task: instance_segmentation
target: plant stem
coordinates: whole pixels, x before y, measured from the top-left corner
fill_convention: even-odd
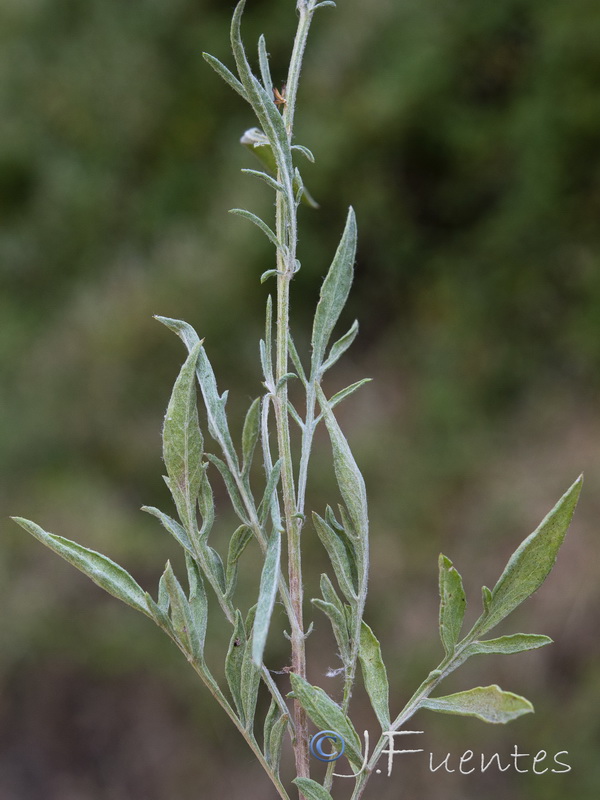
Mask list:
[[[281,245],[277,252],[276,370],[275,375],[276,390],[273,400],[276,421],[278,450],[282,463],[281,481],[282,485],[284,519],[288,556],[288,578],[292,615],[290,619],[291,631],[292,671],[302,677],[306,678],[305,638],[303,622],[303,585],[300,540],[301,526],[297,508],[289,426],[287,381],[282,380],[288,371],[289,304],[290,282],[296,270],[297,231],[296,205],[293,190],[293,175],[283,175],[279,171],[278,180],[287,190],[277,194],[276,213],[276,236]],[[286,88],[286,103],[282,113],[289,141],[292,142],[295,106],[302,61],[313,12],[313,1],[298,0],[299,21],[291,57]],[[294,700],[294,722],[295,730],[294,751],[297,777],[309,777],[308,731],[306,714],[298,701]]]

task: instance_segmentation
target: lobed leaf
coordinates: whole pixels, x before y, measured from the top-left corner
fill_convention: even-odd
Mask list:
[[[583,477],[581,475],[573,484],[530,536],[525,539],[510,558],[502,574],[491,593],[488,607],[478,632],[483,633],[494,627],[512,611],[539,588],[551,570],[572,518],[581,489]]]
[[[439,698],[428,698],[421,702],[421,707],[444,713],[475,717],[489,723],[504,724],[534,710],[532,704],[521,696],[501,690],[497,685],[480,687]]]
[[[439,554],[439,583],[440,599],[439,622],[440,637],[447,656],[453,654],[461,632],[466,608],[466,599],[462,579],[460,575],[446,556]]]
[[[389,687],[386,669],[382,659],[380,644],[370,627],[362,620],[361,625],[360,636],[359,657],[365,686],[373,708],[383,731],[389,731],[391,724],[389,709]]]
[[[107,557],[97,552],[84,547],[70,540],[47,532],[34,522],[20,517],[11,517],[15,522],[41,542],[85,574],[95,583],[110,594],[139,611],[150,616],[147,606],[145,592],[127,571]]]

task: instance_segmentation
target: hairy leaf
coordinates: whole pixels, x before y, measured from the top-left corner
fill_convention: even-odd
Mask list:
[[[318,535],[329,556],[332,566],[341,589],[346,597],[351,603],[356,601],[357,598],[356,587],[353,580],[353,570],[349,560],[348,551],[340,537],[326,521],[313,511],[313,522]]]
[[[208,615],[208,603],[203,580],[196,562],[189,554],[186,554],[186,562],[189,586],[189,604],[194,630],[194,638],[197,643],[199,654],[203,657]]]
[[[253,534],[251,528],[246,525],[242,525],[236,529],[232,536],[229,545],[227,560],[226,577],[227,595],[231,596],[235,588],[237,577],[238,562],[247,545],[252,538]]]
[[[549,513],[535,531],[523,541],[511,557],[504,571],[493,589],[486,617],[479,632],[483,633],[494,627],[512,611],[539,588],[551,570],[572,518],[581,489],[583,477],[580,476]]]
[[[256,665],[261,665],[276,596],[281,552],[281,533],[275,529],[271,535],[266,554],[261,577],[259,595],[252,639],[252,658]]]
[[[156,508],[148,506],[144,506],[140,509],[159,519],[163,526],[188,553],[193,553],[193,549],[187,533],[181,525],[173,519]]]
[[[360,766],[362,762],[360,740],[351,722],[338,705],[319,687],[313,686],[295,673],[290,674],[293,691],[293,695],[300,703],[313,723],[320,729],[327,730],[334,730],[342,736],[346,744],[346,754],[353,765]]]
[[[107,557],[67,539],[47,532],[38,525],[26,519],[18,517],[11,518],[29,533],[89,577],[94,582],[109,593],[139,611],[150,617],[144,591],[127,571]]]
[[[242,472],[245,476],[249,473],[260,430],[260,398],[256,398],[252,403],[247,413],[245,420],[242,437],[243,457],[243,468]]]
[[[185,648],[188,654],[201,661],[203,657],[203,642],[200,638],[203,626],[199,619],[197,624],[193,617],[191,608],[183,590],[172,569],[170,562],[167,563],[164,573],[165,584],[169,594],[173,627],[180,641]]]
[[[542,635],[517,633],[519,634],[504,636],[499,638],[481,641],[476,641],[471,644],[465,649],[464,654],[467,657],[478,654],[511,654],[536,649],[553,642],[552,638]]]
[[[197,376],[203,397],[207,413],[209,430],[214,439],[219,443],[230,465],[238,466],[237,456],[231,438],[223,401],[218,391],[214,372],[203,347],[199,351],[197,369]],[[182,321],[164,317],[156,316],[155,318],[179,336],[190,352],[197,345],[200,340],[195,330],[188,324]]]
[[[256,215],[244,209],[235,208],[230,210],[229,213],[242,217],[254,223],[267,237],[276,248],[280,248],[280,244],[275,233],[273,231],[263,220]]]
[[[380,644],[370,627],[362,620],[361,625],[359,655],[365,686],[373,708],[383,731],[388,731],[391,725],[389,709],[389,687],[386,669],[382,659]]]
[[[199,353],[202,345],[199,341],[192,349],[182,368],[174,386],[165,417],[163,428],[163,456],[175,502],[185,528],[192,536],[196,528],[195,508],[204,474],[202,463],[203,445],[203,438],[200,430],[196,400],[196,369]]]
[[[476,717],[486,722],[503,724],[513,720],[524,714],[533,712],[533,706],[529,701],[518,695],[501,690],[497,685],[479,687],[466,691],[439,698],[428,698],[421,702],[421,707],[444,713]]]
[[[326,347],[348,297],[353,277],[357,235],[356,222],[354,211],[350,208],[342,237],[330,268],[321,288],[320,298],[315,315],[312,336],[312,373],[315,378],[320,369],[324,358]]]
[[[215,57],[207,53],[203,53],[202,55],[207,62],[224,81],[247,101],[249,100],[246,92],[240,81],[233,75],[233,73]]]
[[[322,371],[324,372],[331,368],[342,356],[347,351],[354,341],[358,333],[359,328],[358,321],[355,320],[348,332],[333,344],[326,361],[322,364]]]
[[[237,609],[234,628],[225,662],[225,672],[228,685],[242,724],[245,724],[245,716],[241,690],[241,678],[242,664],[247,641],[246,634],[242,617],[241,612]]]
[[[298,787],[302,795],[309,800],[332,800],[331,794],[320,784],[309,778],[298,777],[291,781]]]
[[[364,480],[353,456],[347,441],[340,428],[328,402],[319,386],[317,386],[317,392],[323,415],[328,431],[332,446],[335,474],[341,494],[347,508],[357,536],[366,555],[368,543],[368,515],[366,490]]]
[[[439,583],[440,599],[439,622],[440,637],[447,656],[452,654],[458,641],[463,623],[466,606],[466,600],[461,576],[453,566],[451,561],[441,553],[439,559]]]

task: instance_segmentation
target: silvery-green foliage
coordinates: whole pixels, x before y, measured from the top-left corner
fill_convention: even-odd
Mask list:
[[[445,656],[395,717],[391,716],[388,678],[378,637],[364,618],[369,564],[369,524],[366,483],[335,413],[338,405],[368,381],[367,377],[328,397],[321,384],[324,376],[348,350],[358,336],[358,321],[336,339],[335,335],[352,285],[357,248],[357,223],[350,207],[340,241],[321,286],[312,327],[310,355],[297,351],[289,326],[289,284],[298,268],[297,206],[301,202],[316,208],[295,159],[315,161],[312,151],[293,140],[293,123],[300,66],[311,19],[317,9],[336,6],[329,0],[297,0],[299,22],[282,109],[275,102],[266,39],[260,36],[257,51],[258,73],[254,72],[242,39],[241,22],[245,0],[235,8],[231,29],[231,46],[237,75],[212,55],[203,56],[220,77],[251,106],[258,125],[246,131],[240,140],[259,160],[264,170],[245,169],[275,193],[275,221],[269,223],[245,208],[231,211],[256,225],[275,248],[275,265],[256,279],[276,279],[276,320],[271,295],[267,300],[265,334],[258,347],[264,393],[252,401],[246,413],[239,444],[234,444],[227,413],[228,392],[221,393],[204,343],[189,323],[164,317],[156,318],[179,336],[188,352],[169,399],[162,432],[165,479],[174,503],[168,513],[148,505],[142,509],[155,516],[185,554],[188,590],[184,588],[169,562],[159,582],[155,599],[124,569],[105,556],[54,534],[23,518],[14,518],[26,531],[82,571],[106,591],[152,619],[176,644],[247,742],[283,800],[291,798],[278,773],[285,739],[292,743],[297,775],[293,782],[304,800],[332,800],[332,769],[321,784],[309,777],[307,716],[317,728],[335,731],[345,739],[347,759],[359,771],[363,758],[360,739],[351,720],[350,705],[360,668],[364,690],[383,732],[397,730],[420,709],[476,717],[489,723],[504,723],[534,710],[528,700],[493,685],[432,698],[438,683],[473,655],[514,654],[539,648],[551,642],[545,635],[516,633],[491,639],[484,637],[542,584],[553,566],[580,494],[580,477],[538,527],[514,552],[493,589],[482,587],[483,613],[468,633],[463,633],[466,598],[460,574],[447,556],[439,555],[439,633]],[[343,687],[328,691],[306,680],[305,643],[312,626],[304,626],[301,533],[311,520],[331,566],[320,580],[321,597],[311,600],[318,620],[329,622],[336,645]],[[339,498],[324,510],[311,508],[306,493],[314,433],[322,421],[330,441]],[[286,700],[288,676],[277,682],[268,666],[272,616],[277,606],[286,615],[291,645],[291,667],[272,672],[290,673],[292,706]],[[216,603],[228,626],[230,639],[219,676],[211,674],[204,656],[210,603]],[[255,605],[245,610],[236,592],[238,568],[250,545],[262,554],[262,566],[255,576]],[[240,523],[214,537],[215,507],[212,486],[220,482]],[[352,800],[359,800],[387,741],[382,735],[364,771],[357,776]],[[258,743],[256,711],[261,690],[271,698]],[[296,449],[289,431],[290,419],[298,429],[301,445]],[[228,534],[225,562],[214,544]],[[282,549],[289,556],[287,573],[282,566]]]

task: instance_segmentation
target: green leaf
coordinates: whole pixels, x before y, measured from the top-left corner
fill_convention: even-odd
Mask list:
[[[260,398],[256,398],[252,403],[247,413],[244,424],[242,437],[243,457],[243,465],[242,474],[245,475],[249,473],[260,430]]]
[[[231,596],[235,588],[237,577],[238,562],[247,545],[252,538],[253,533],[250,527],[246,525],[242,525],[236,529],[232,536],[229,544],[227,560],[226,574],[227,596]]]
[[[355,603],[357,599],[356,587],[353,578],[353,570],[349,560],[348,550],[340,537],[326,521],[313,511],[312,517],[315,529],[321,541],[327,552],[340,587],[346,597],[351,603]]]
[[[282,463],[282,459],[278,459],[271,470],[267,482],[264,494],[258,509],[259,519],[263,527],[268,517],[269,511],[276,500],[275,496],[281,473]],[[275,514],[277,517],[277,510]]]
[[[188,553],[193,553],[193,549],[191,543],[187,534],[183,527],[169,516],[165,514],[155,507],[143,506],[141,510],[154,516],[161,522],[163,526]]]
[[[551,570],[572,518],[581,489],[583,477],[580,476],[549,513],[535,531],[523,541],[511,557],[504,571],[492,591],[492,597],[482,627],[477,629],[479,633],[484,633],[494,627],[512,611],[539,588]]]
[[[174,494],[174,499],[184,526],[192,535],[196,528],[195,508],[204,474],[202,463],[203,447],[203,439],[199,425],[195,386],[198,357],[202,345],[199,341],[192,349],[182,368],[174,386],[165,417],[163,428],[163,457],[169,478],[169,485]]]
[[[330,351],[327,359],[322,366],[322,372],[324,372],[331,368],[342,356],[347,351],[354,341],[358,333],[359,328],[358,321],[355,320],[348,332],[333,344]]]
[[[197,376],[207,413],[209,430],[213,438],[218,442],[230,465],[238,466],[237,456],[232,442],[222,397],[219,394],[213,369],[203,347],[199,351],[197,369]],[[200,340],[195,330],[188,324],[182,321],[164,317],[156,316],[155,318],[179,336],[190,352]]]
[[[370,627],[362,620],[361,625],[359,655],[365,686],[373,708],[383,731],[389,731],[391,724],[389,710],[389,687],[386,669],[382,659],[380,644]]]
[[[244,712],[246,729],[250,731],[253,729],[258,693],[261,677],[261,666],[256,664],[253,659],[253,637],[252,635],[244,648],[241,670],[241,677],[240,688]]]
[[[266,172],[245,168],[240,171],[244,174],[250,175],[258,178],[268,185],[272,189],[276,192],[283,192],[285,188]],[[269,270],[261,275],[261,283],[264,283],[267,277],[270,277],[270,274],[278,274],[278,270]]]
[[[255,224],[267,237],[276,248],[280,248],[280,244],[275,233],[273,231],[263,220],[256,215],[244,209],[234,208],[229,211],[229,213],[239,216],[248,220]]]
[[[292,782],[298,787],[302,795],[308,800],[333,800],[331,794],[321,785],[309,778],[295,778]]]
[[[349,662],[350,654],[350,644],[345,615],[342,609],[342,612],[333,604],[315,597],[311,602],[328,617],[339,649],[342,660],[345,666]]]
[[[247,101],[249,100],[246,92],[240,81],[232,74],[230,70],[215,57],[207,53],[203,53],[202,55],[207,62],[224,81]]]
[[[480,654],[509,654],[518,653],[539,648],[553,642],[551,638],[543,635],[527,634],[518,633],[513,635],[504,636],[499,638],[481,641],[476,641],[471,644],[462,652],[465,657]]]
[[[310,163],[315,163],[315,159],[314,155],[310,149],[304,146],[300,145],[292,145],[291,149],[293,153],[296,151],[302,153],[305,157]]]
[[[252,639],[252,657],[255,665],[261,665],[272,614],[276,598],[281,552],[281,533],[275,529],[271,535],[267,549],[261,577],[259,595]]]
[[[486,722],[497,724],[504,724],[534,710],[532,704],[521,696],[501,690],[496,684],[485,687],[479,687],[466,691],[439,698],[428,698],[421,702],[421,707],[444,713],[476,717]]]
[[[317,392],[323,415],[328,431],[332,446],[335,474],[340,491],[354,527],[358,542],[362,545],[362,552],[366,556],[368,544],[368,511],[366,490],[364,480],[353,456],[347,441],[340,428],[327,400],[320,387],[317,385]]]
[[[228,465],[214,454],[207,453],[206,458],[217,467],[224,481],[230,500],[235,511],[240,520],[246,524],[249,524],[246,511],[238,490],[234,477]]]
[[[144,614],[150,616],[147,606],[145,592],[128,572],[107,557],[67,539],[47,532],[35,523],[20,517],[12,517],[13,520],[29,533],[89,577],[94,582],[110,594]]]
[[[268,55],[266,47],[266,41],[264,35],[261,34],[259,38],[258,48],[259,56],[259,62],[263,86],[267,92],[272,93],[273,91],[273,84],[270,71]]]
[[[234,628],[225,662],[225,672],[230,691],[239,715],[242,724],[245,724],[245,717],[241,689],[241,677],[242,665],[247,639],[241,612],[237,609]]]
[[[293,695],[300,703],[313,723],[320,729],[327,730],[333,730],[342,736],[346,744],[346,754],[351,763],[358,768],[362,764],[361,747],[359,738],[351,722],[338,705],[319,687],[313,686],[301,677],[294,673],[290,673]]]
[[[289,718],[288,714],[282,714],[271,722],[267,730],[267,719],[265,722],[265,756],[267,761],[272,767],[275,772],[278,773],[280,764],[281,754],[285,732],[288,726]],[[275,713],[278,712],[279,707],[273,700],[271,706],[275,708]]]
[[[337,406],[341,402],[367,383],[371,382],[372,378],[365,378],[354,383],[333,395],[328,401],[331,409]]]
[[[189,607],[194,628],[193,635],[194,641],[198,649],[199,654],[203,659],[204,646],[206,635],[208,615],[208,603],[203,580],[196,562],[190,555],[186,553],[186,563],[189,587]]]
[[[350,208],[342,237],[331,266],[321,288],[320,298],[315,315],[312,336],[312,368],[313,378],[319,372],[324,358],[326,347],[348,297],[353,277],[354,263],[356,252],[357,232],[354,211]]]
[[[446,655],[452,655],[460,636],[466,608],[466,600],[461,576],[453,566],[451,561],[441,553],[439,559],[439,583],[440,599],[439,622],[440,636]]]
[[[201,640],[203,626],[200,620],[194,620],[190,606],[183,590],[172,569],[170,562],[167,563],[163,576],[170,600],[171,616],[173,627],[181,643],[189,654],[201,662],[203,658],[203,639]]]

